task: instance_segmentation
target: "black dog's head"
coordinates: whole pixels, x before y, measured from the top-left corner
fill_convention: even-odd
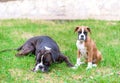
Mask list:
[[[36,65],[34,69],[34,71],[38,71],[39,70],[43,72],[47,72],[49,69],[49,67],[53,61],[52,59],[51,52],[50,50],[41,50],[40,53],[35,57],[37,57],[37,61]]]

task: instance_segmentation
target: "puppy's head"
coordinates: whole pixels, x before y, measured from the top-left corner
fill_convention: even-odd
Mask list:
[[[78,40],[83,41],[85,41],[87,39],[88,33],[91,33],[91,31],[89,27],[85,26],[79,26],[75,28],[74,32],[77,32],[78,34]]]
[[[38,71],[39,70],[43,72],[48,72],[49,68],[49,67],[52,62],[51,52],[47,50],[45,50],[41,52],[40,55],[36,56],[40,59],[39,60],[36,65],[34,71]],[[39,58],[39,56],[40,56],[40,57]]]

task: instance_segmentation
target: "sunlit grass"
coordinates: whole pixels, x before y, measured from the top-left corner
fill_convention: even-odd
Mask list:
[[[76,44],[77,35],[74,31],[75,27],[78,26],[83,25],[88,26],[90,27],[92,32],[91,37],[96,43],[96,44],[98,48],[102,53],[103,57],[102,63],[101,61],[98,67],[88,71],[85,70],[87,65],[81,65],[78,69],[74,70],[67,67],[65,63],[57,64],[52,64],[48,73],[43,73],[39,72],[35,73],[30,70],[34,67],[35,62],[35,58],[33,54],[33,56],[28,56],[20,58],[14,56],[16,52],[17,51],[12,51],[1,53],[0,54],[0,83],[46,83],[75,83],[84,83],[82,82],[91,83],[118,83],[120,82],[118,73],[120,68],[120,57],[119,59],[120,53],[120,21],[108,21],[90,20],[86,20],[66,21],[46,21],[34,20],[22,19],[18,19],[16,20],[1,20],[0,23],[0,50],[6,49],[9,48],[16,48],[18,47],[31,37],[41,35],[47,35],[53,38],[58,44],[61,50],[65,55],[69,57],[70,61],[74,64],[76,63],[76,47],[75,42]]]

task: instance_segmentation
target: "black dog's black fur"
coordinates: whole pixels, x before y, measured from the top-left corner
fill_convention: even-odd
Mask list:
[[[30,53],[35,54],[36,58],[36,64],[35,66],[41,62],[41,56],[44,55],[43,62],[43,63],[45,66],[45,72],[49,70],[48,69],[51,64],[51,63],[56,62],[60,62],[65,61],[66,63],[69,67],[73,67],[73,66],[70,62],[68,58],[61,53],[59,48],[56,42],[51,38],[47,36],[38,36],[31,38],[24,43],[26,44],[24,44],[20,47],[18,49],[19,52],[15,55],[17,56],[21,56],[26,55]],[[52,49],[49,50],[46,50],[45,47],[46,46]],[[34,72],[35,67],[33,70]]]

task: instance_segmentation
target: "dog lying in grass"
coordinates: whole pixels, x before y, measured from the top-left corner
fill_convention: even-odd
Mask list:
[[[53,63],[56,62],[62,62],[64,61],[69,67],[73,67],[73,66],[70,62],[68,58],[61,53],[59,48],[56,42],[51,38],[47,36],[35,36],[37,37],[33,37],[28,40],[21,46],[16,50],[18,50],[18,54],[17,52],[16,56],[24,56],[29,54],[30,53],[35,54],[36,63],[34,68],[33,69],[34,73],[35,72],[39,70],[41,70],[42,72],[46,72],[49,70],[49,66]]]

